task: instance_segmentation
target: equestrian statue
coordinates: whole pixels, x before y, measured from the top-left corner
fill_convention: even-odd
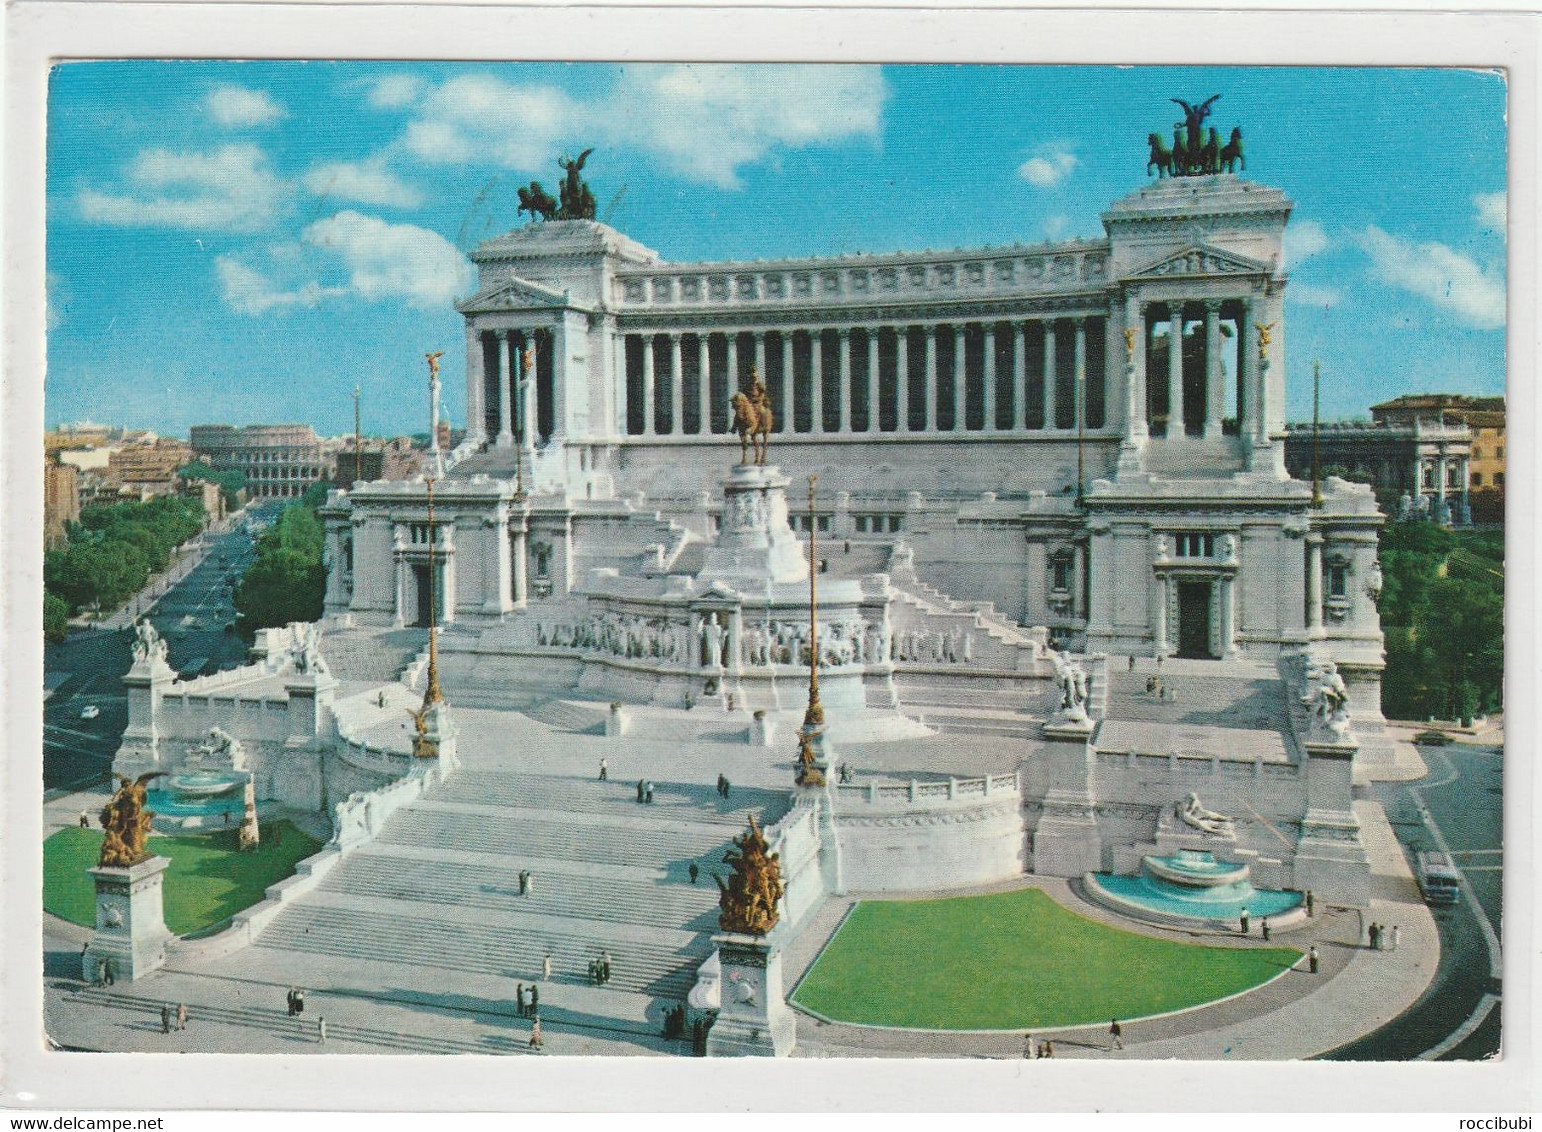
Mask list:
[[[587,158],[595,151],[592,147],[585,150],[575,159],[560,157],[557,162],[566,175],[559,188],[560,202],[547,192],[539,181],[533,181],[526,187],[518,187],[519,205],[517,213],[530,213],[533,220],[541,221],[558,220],[594,220],[596,213],[596,202],[592,191],[580,175]]]
[[[1201,176],[1246,169],[1241,128],[1232,128],[1230,140],[1223,144],[1219,129],[1212,125],[1206,130],[1205,123],[1213,105],[1221,96],[1215,95],[1196,105],[1179,98],[1170,99],[1184,109],[1184,121],[1174,123],[1172,145],[1170,150],[1159,133],[1148,133],[1149,150],[1147,168],[1148,176],[1154,171],[1157,177]]]
[[[774,417],[767,392],[756,371],[752,369],[749,390],[735,393],[731,399],[733,414],[733,427],[741,442],[741,465],[765,465],[768,438],[774,426]]]

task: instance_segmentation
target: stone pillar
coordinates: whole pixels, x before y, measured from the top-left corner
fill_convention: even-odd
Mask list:
[[[1214,438],[1222,436],[1222,418],[1224,411],[1224,393],[1220,338],[1220,300],[1207,300],[1204,305],[1205,313],[1205,339],[1204,370],[1206,414],[1202,433],[1207,438]]]
[[[1437,445],[1436,470],[1436,489],[1437,495],[1435,511],[1433,517],[1438,523],[1449,524],[1450,516],[1447,501],[1447,462],[1448,458],[1445,444]]]
[[[866,433],[875,433],[880,431],[880,362],[879,327],[867,327],[868,356],[867,405]]]
[[[1055,320],[1046,320],[1042,323],[1044,330],[1043,355],[1044,359],[1044,429],[1057,429],[1057,360],[1056,356],[1057,344],[1055,331],[1056,325]]]
[[[983,325],[983,355],[982,366],[983,394],[983,409],[982,430],[989,432],[996,431],[997,396],[995,362],[995,324],[991,322]]]
[[[756,331],[753,336],[754,346],[754,361],[755,371],[760,381],[765,384],[767,377],[767,356],[765,336],[765,331]]]
[[[1257,344],[1253,301],[1245,298],[1240,304],[1238,318],[1239,358],[1241,371],[1239,415],[1239,437],[1250,446],[1255,441],[1260,429],[1260,410],[1258,394],[1258,371]]]
[[[937,326],[933,325],[926,328],[925,363],[925,432],[930,433],[936,432],[938,427],[937,402],[938,394]]]
[[[1157,605],[1154,632],[1154,655],[1159,656],[1169,655],[1167,619],[1169,579],[1164,571],[1156,574],[1157,584]]]
[[[781,973],[781,951],[764,937],[724,932],[713,937],[721,967],[721,1011],[708,1034],[707,1051],[708,1057],[768,1056],[789,1057],[796,1046],[796,1021],[783,996]]]
[[[1033,869],[1037,874],[1075,878],[1103,868],[1101,839],[1092,787],[1092,751],[1090,740],[1096,723],[1085,717],[1078,721],[1058,719],[1044,725],[1045,743],[1040,757],[1045,761],[1049,780],[1038,823],[1032,837]]]
[[[1308,553],[1306,586],[1307,626],[1309,636],[1322,636],[1323,623],[1322,554],[1323,540],[1320,532],[1312,531],[1306,537]]]
[[[810,388],[811,410],[810,433],[821,434],[824,430],[823,407],[822,356],[823,334],[821,330],[811,330],[809,334],[810,348]]]
[[[837,431],[843,435],[851,433],[851,404],[853,392],[850,328],[842,327],[837,330],[838,338],[839,364],[837,391],[838,413]]]
[[[405,560],[399,552],[395,556],[394,564],[395,572],[395,603],[394,620],[397,627],[403,627],[406,623],[406,589],[407,567]]]
[[[899,326],[894,329],[896,334],[895,353],[896,392],[895,398],[896,408],[896,432],[911,432],[910,415],[910,384],[908,350],[909,326]]]
[[[1026,357],[1025,324],[1016,321],[1013,325],[1013,404],[1012,427],[1014,431],[1020,432],[1026,430],[1026,401],[1027,397],[1026,376]]]
[[[1074,320],[1073,391],[1074,405],[1074,424],[1078,431],[1086,427],[1086,319],[1079,317]]]
[[[1237,651],[1235,624],[1235,576],[1228,575],[1219,578],[1220,626],[1220,649],[1222,657],[1233,656]]]
[[[644,405],[643,424],[643,436],[654,436],[656,431],[655,425],[657,410],[656,384],[655,337],[651,332],[642,336],[643,349],[642,400]]]
[[[511,579],[512,583],[512,601],[514,609],[525,609],[528,604],[528,511],[522,510],[511,517],[512,549]]]
[[[671,351],[671,414],[670,435],[680,435],[683,430],[683,362],[681,336],[680,332],[671,332],[669,336]]]
[[[790,433],[794,432],[794,407],[795,371],[793,334],[789,331],[783,331],[781,336],[782,350],[782,380],[779,431]]]
[[[720,408],[723,422],[723,433],[729,431],[731,420],[731,403],[733,394],[739,390],[739,366],[738,347],[739,331],[733,330],[726,333],[726,355],[727,371],[725,383],[725,401]]]
[[[498,401],[498,431],[495,442],[498,447],[508,447],[512,445],[513,437],[511,428],[510,379],[511,371],[509,331],[498,331],[496,334],[498,346],[497,377]]]
[[[568,433],[568,415],[569,399],[567,385],[568,348],[565,316],[561,316],[552,330],[552,438],[554,443],[563,443]]]
[[[171,863],[168,858],[155,856],[128,867],[97,866],[86,870],[94,880],[96,893],[96,928],[83,957],[84,973],[93,980],[104,963],[109,965],[114,980],[131,982],[163,966],[166,958],[166,946],[173,936],[164,923],[162,882],[164,873]]]
[[[698,353],[698,434],[702,435],[711,434],[710,375],[710,333],[701,333],[697,335]]]
[[[466,333],[467,349],[467,425],[469,434],[478,442],[486,440],[485,377],[485,357],[481,332],[468,324]]]
[[[1169,306],[1169,332],[1168,383],[1169,390],[1167,435],[1168,439],[1184,437],[1185,433],[1184,421],[1182,368],[1184,315],[1182,303],[1174,303]]]
[[[523,446],[527,453],[533,453],[539,428],[538,401],[539,396],[537,375],[539,371],[535,331],[527,331],[524,363],[521,369],[521,409]]]
[[[965,398],[966,388],[965,375],[966,371],[965,328],[962,324],[955,324],[954,329],[953,379],[952,383],[953,397],[953,417],[951,431],[957,432],[964,431],[966,425]]]

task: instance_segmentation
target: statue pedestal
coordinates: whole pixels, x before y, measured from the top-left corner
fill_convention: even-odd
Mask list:
[[[807,553],[793,532],[789,522],[786,489],[790,481],[775,467],[736,465],[724,484],[724,505],[717,537],[698,576],[706,584],[723,580],[739,591],[761,592],[770,584],[794,583],[808,579]]]
[[[1092,749],[1090,741],[1095,725],[1091,720],[1060,717],[1044,726],[1050,785],[1043,800],[1040,818],[1032,836],[1033,872],[1042,875],[1076,877],[1102,868],[1102,844],[1091,780]]]
[[[99,866],[86,870],[94,878],[96,890],[96,930],[84,956],[84,975],[95,980],[102,961],[109,962],[115,980],[132,981],[164,965],[166,944],[173,937],[164,924],[162,886],[163,875],[171,862],[165,857],[152,857],[128,867]]]
[[[720,965],[720,1012],[708,1034],[707,1053],[709,1057],[753,1056],[790,1056],[796,1045],[796,1019],[783,999],[780,949],[765,937],[723,932],[713,937]]]

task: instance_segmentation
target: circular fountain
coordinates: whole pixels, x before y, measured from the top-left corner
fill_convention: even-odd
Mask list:
[[[1099,903],[1131,917],[1161,924],[1183,926],[1234,927],[1244,908],[1254,920],[1268,918],[1273,926],[1286,926],[1305,916],[1301,893],[1256,889],[1250,881],[1250,865],[1218,861],[1210,851],[1184,849],[1168,856],[1144,856],[1140,874],[1131,877],[1105,873],[1088,874],[1083,878],[1089,896]]]
[[[173,775],[158,780],[148,791],[148,806],[156,815],[156,826],[168,830],[191,830],[239,824],[243,809],[242,790],[251,777],[247,772],[216,772],[201,771]]]

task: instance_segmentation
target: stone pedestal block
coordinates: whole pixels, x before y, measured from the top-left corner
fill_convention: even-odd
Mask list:
[[[783,584],[805,580],[808,576],[807,553],[793,532],[789,522],[786,489],[790,481],[776,467],[736,465],[724,485],[724,505],[718,536],[706,556],[705,564],[699,576],[703,582],[724,581],[741,590],[759,591],[769,584]]]
[[[103,963],[109,963],[114,980],[132,981],[164,965],[166,944],[173,937],[164,924],[162,886],[163,874],[171,862],[165,857],[153,857],[129,867],[97,867],[86,870],[94,878],[96,889],[96,931],[86,951],[84,963],[86,977],[95,978]]]
[[[1044,726],[1049,764],[1049,786],[1043,802],[1041,816],[1033,836],[1033,872],[1043,875],[1074,877],[1102,869],[1102,840],[1096,817],[1090,771],[1092,754],[1090,740],[1096,725],[1085,717],[1073,720],[1060,719]]]
[[[780,948],[762,937],[723,932],[713,937],[720,963],[720,1012],[708,1035],[708,1057],[751,1056],[790,1056],[796,1045],[796,1019],[783,999]]]

